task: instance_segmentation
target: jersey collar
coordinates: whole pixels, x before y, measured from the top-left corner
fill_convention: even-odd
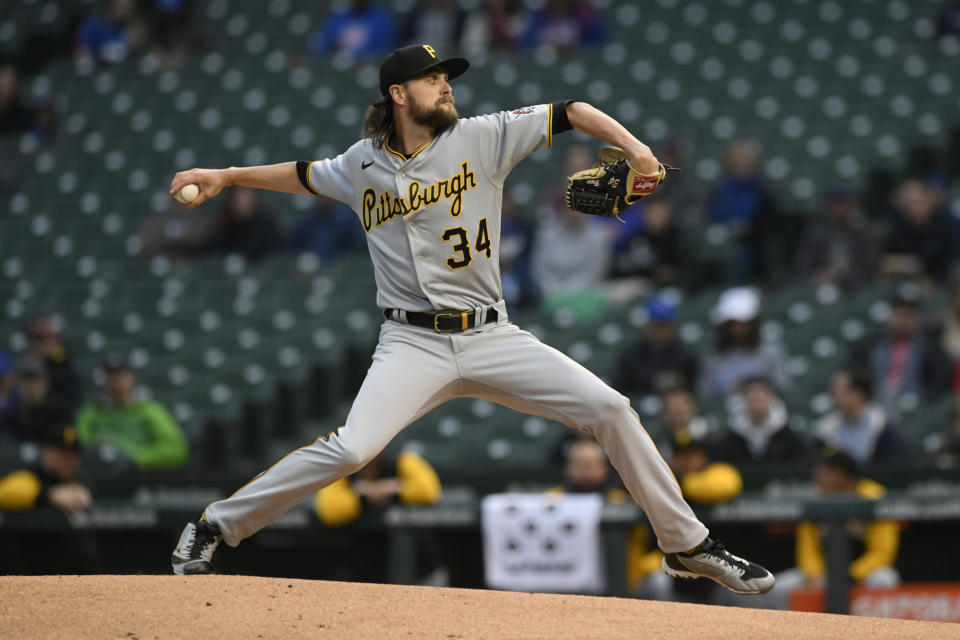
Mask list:
[[[426,148],[436,139],[436,135],[434,135],[429,140],[416,150],[408,157],[389,146],[389,142],[385,142],[385,149],[403,162],[410,160],[417,156],[422,151]]]

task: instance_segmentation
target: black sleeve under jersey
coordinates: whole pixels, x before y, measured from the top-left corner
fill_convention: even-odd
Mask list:
[[[318,193],[313,190],[309,183],[307,176],[309,170],[310,162],[302,161],[297,161],[296,166],[298,177],[300,181],[307,190],[314,194]]]
[[[572,130],[573,128],[570,122],[566,109],[568,105],[578,101],[575,100],[568,100],[564,101],[559,101],[552,104],[553,113],[551,135],[556,135],[556,134]]]

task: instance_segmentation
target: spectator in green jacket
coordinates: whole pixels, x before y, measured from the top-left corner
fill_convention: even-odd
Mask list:
[[[106,396],[100,401],[89,403],[82,409],[76,424],[79,440],[86,445],[100,446],[101,452],[109,452],[128,459],[141,469],[170,469],[184,466],[188,459],[188,446],[185,436],[168,411],[160,403],[150,400],[139,400],[134,398],[135,376],[122,354],[110,354],[104,363]],[[108,459],[114,455],[104,455]]]

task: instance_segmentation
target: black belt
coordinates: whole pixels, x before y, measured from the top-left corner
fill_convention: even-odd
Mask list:
[[[476,326],[476,311],[447,311],[435,313],[421,312],[406,312],[406,322],[411,325],[431,329],[440,332],[460,332],[465,331]],[[486,314],[485,323],[494,323],[499,319],[497,309],[489,308]],[[387,320],[395,319],[393,314],[400,310],[388,308],[383,310]]]

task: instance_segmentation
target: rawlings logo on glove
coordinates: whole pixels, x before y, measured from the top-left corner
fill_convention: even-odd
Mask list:
[[[635,194],[649,195],[658,186],[660,179],[656,179],[651,177],[637,175],[634,178],[633,186],[631,191]]]
[[[572,211],[607,217],[619,217],[620,213],[638,200],[651,194],[665,178],[668,171],[680,171],[668,165],[660,164],[657,172],[652,174],[641,174],[630,166],[626,153],[621,149],[609,147],[601,150],[598,155],[601,162],[589,169],[580,171],[568,177],[568,184],[565,196],[566,205]]]

